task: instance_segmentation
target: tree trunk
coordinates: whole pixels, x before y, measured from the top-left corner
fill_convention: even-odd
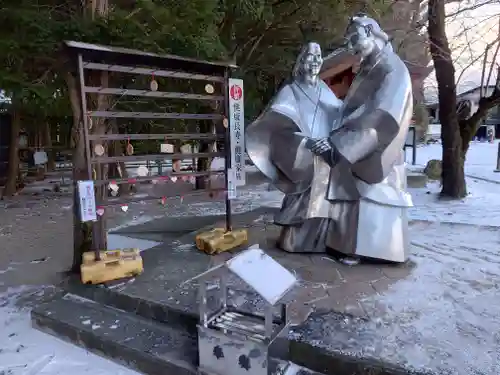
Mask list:
[[[455,71],[446,34],[445,25],[445,3],[441,0],[430,0],[428,4],[429,8],[429,24],[428,29],[431,54],[433,59],[435,72],[438,85],[439,111],[439,118],[441,125],[441,135],[443,151],[442,158],[442,188],[441,195],[445,197],[454,198],[461,198],[467,195],[464,170],[464,159],[462,151],[462,143],[458,118],[456,111],[456,94]]]
[[[100,218],[97,223],[82,223],[80,218],[78,193],[76,188],[77,180],[84,180],[93,179],[94,176],[88,174],[86,158],[83,117],[79,87],[77,78],[68,72],[66,76],[73,116],[72,139],[73,148],[72,152],[73,160],[73,181],[74,185],[73,194],[73,214],[74,250],[72,271],[79,272],[83,253],[92,250],[92,241],[97,249],[107,249],[106,237],[105,214]],[[83,2],[84,6],[82,17],[87,17],[94,19],[98,16],[105,16],[108,11],[108,0],[88,0]],[[92,133],[106,133],[105,122],[101,121],[93,121]],[[106,190],[106,186],[96,189],[96,200],[104,199]],[[107,168],[96,168],[96,179],[103,179],[107,173]],[[97,107],[102,109],[104,96],[97,96]],[[96,73],[90,78],[95,80],[96,76],[108,78],[106,72]],[[106,87],[108,83],[104,84],[97,82],[96,86]]]
[[[21,128],[21,121],[20,112],[15,108],[12,113],[11,130],[11,134],[9,150],[9,160],[7,174],[7,178],[3,193],[3,196],[13,196],[17,191],[17,181],[19,173],[19,135]]]
[[[77,181],[82,180],[86,180],[89,178],[87,170],[85,155],[85,145],[84,140],[80,96],[76,79],[69,71],[66,75],[66,82],[70,99],[73,117],[72,135],[71,140],[72,145],[73,185],[73,252],[72,272],[79,272],[83,253],[91,250],[92,236],[91,226],[85,223],[82,223],[80,219],[79,202],[77,191]]]

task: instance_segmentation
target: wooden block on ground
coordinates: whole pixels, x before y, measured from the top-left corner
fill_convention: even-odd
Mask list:
[[[225,233],[227,231],[223,228],[215,228],[209,231],[200,233],[196,235],[195,240],[197,248],[201,251],[205,251],[205,245],[208,240],[218,237]]]
[[[96,261],[94,252],[84,253],[81,268],[81,279],[83,284],[97,284],[128,277],[137,276],[143,272],[143,261],[138,249],[128,249],[124,250],[101,251],[101,260]]]
[[[131,248],[127,249],[121,249],[111,250],[99,251],[101,260],[115,260],[119,259],[123,257],[132,256],[140,256],[140,250],[136,248]],[[95,252],[85,252],[82,257],[82,263],[87,264],[95,262]]]
[[[210,231],[202,233],[196,236],[196,245],[199,250],[211,255],[216,254],[230,250],[242,245],[248,242],[248,233],[246,229],[239,229],[228,232],[221,228],[215,228]]]

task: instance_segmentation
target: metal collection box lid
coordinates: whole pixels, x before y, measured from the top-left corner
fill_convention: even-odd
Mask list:
[[[226,263],[227,268],[251,287],[267,302],[272,305],[276,304],[295,284],[297,280],[295,276],[271,257],[259,248],[251,248],[234,257]]]

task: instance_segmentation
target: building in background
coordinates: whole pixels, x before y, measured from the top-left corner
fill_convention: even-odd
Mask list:
[[[481,86],[477,86],[457,95],[457,112],[460,118],[467,118],[476,112],[478,107],[481,96],[488,96],[492,94],[495,86],[491,85],[484,87],[481,95]],[[483,121],[475,136],[481,139],[488,139],[488,133],[493,133],[493,138],[500,138],[500,107],[494,107]],[[431,119],[430,122],[431,126],[436,127],[440,126],[439,121],[439,103],[435,101],[426,104]]]

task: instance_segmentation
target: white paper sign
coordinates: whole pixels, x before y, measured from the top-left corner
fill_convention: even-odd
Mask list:
[[[245,152],[244,129],[244,101],[243,80],[239,79],[229,79],[229,122],[231,159],[231,168],[234,169],[236,186],[244,186],[246,182],[245,169]]]
[[[86,181],[78,181],[78,191],[80,210],[80,216],[82,222],[97,221],[96,203],[95,199],[94,188],[94,183],[91,179]]]

